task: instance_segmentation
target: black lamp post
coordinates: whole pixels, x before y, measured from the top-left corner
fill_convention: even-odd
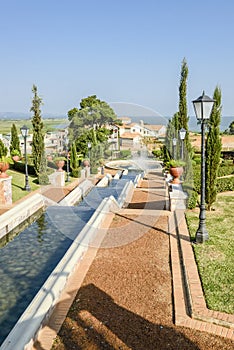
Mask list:
[[[28,172],[27,155],[26,141],[27,139],[29,128],[25,125],[20,128],[22,136],[23,136],[24,140],[24,148],[25,164],[25,186],[24,190],[29,191],[31,190],[29,185]]]
[[[87,145],[88,149],[88,153],[90,164],[91,162],[91,144],[89,141]]]
[[[67,133],[65,133],[65,137],[64,142],[66,147],[67,163],[66,168],[67,166],[67,177],[66,181],[68,182],[70,181],[69,172],[69,151],[68,153],[69,147],[68,149],[69,140],[67,136]]]
[[[197,119],[201,122],[201,193],[200,208],[199,221],[199,225],[198,229],[196,233],[196,243],[202,243],[209,239],[208,232],[206,228],[206,224],[205,222],[206,218],[205,201],[205,124],[207,120],[209,120],[210,116],[215,100],[205,95],[204,90],[202,96],[193,101],[192,100]]]
[[[179,134],[181,142],[181,158],[183,161],[184,157],[184,141],[186,134],[186,129],[182,128],[179,130]]]
[[[173,149],[173,157],[175,160],[176,156],[176,151],[177,139],[175,138],[172,139]]]

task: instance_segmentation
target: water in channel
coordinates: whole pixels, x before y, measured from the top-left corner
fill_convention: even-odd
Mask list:
[[[61,206],[51,206],[33,223],[7,244],[0,249],[0,346],[17,321],[63,256],[74,240],[91,217],[103,199],[113,195],[117,201],[126,183],[130,180],[134,180],[136,173],[127,176],[123,176],[120,180],[112,180],[108,188],[94,187],[88,195],[76,206],[71,207]]]

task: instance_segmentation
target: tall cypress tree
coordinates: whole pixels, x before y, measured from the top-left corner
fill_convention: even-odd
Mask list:
[[[179,102],[178,127],[178,131],[182,128],[186,129],[186,134],[184,142],[186,148],[189,154],[192,150],[191,144],[189,138],[189,134],[188,123],[189,119],[187,111],[187,85],[188,71],[188,67],[185,57],[182,62],[181,71],[181,76],[179,88]]]
[[[14,155],[14,151],[18,151],[19,155],[21,155],[20,142],[16,126],[13,122],[11,129],[11,136],[10,153],[12,155]]]
[[[79,161],[77,155],[76,145],[75,142],[73,142],[71,147],[70,158],[70,166],[72,170],[72,176],[75,177],[79,177],[80,170],[79,167]]]
[[[215,202],[217,193],[216,184],[217,175],[219,166],[222,145],[221,141],[220,132],[221,110],[221,89],[217,86],[215,89],[213,96],[215,100],[209,122],[209,129],[206,142],[206,191],[205,198],[207,205],[208,210],[211,210],[211,205]]]
[[[8,149],[7,148],[4,144],[2,140],[0,138],[0,158],[8,156],[7,155]]]
[[[30,110],[33,114],[32,121],[33,129],[32,152],[33,159],[35,171],[38,177],[39,183],[45,184],[48,183],[48,177],[46,173],[46,163],[45,148],[44,139],[43,124],[41,116],[41,112],[40,107],[42,103],[42,99],[38,95],[37,90],[37,86],[33,85],[32,91],[34,95],[32,101],[32,106]]]

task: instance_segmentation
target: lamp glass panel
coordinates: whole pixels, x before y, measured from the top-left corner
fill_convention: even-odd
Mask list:
[[[28,134],[28,130],[30,130],[26,127],[23,127],[19,130],[21,130],[21,133],[23,137],[26,137]]]
[[[194,108],[196,116],[196,117],[198,120],[202,119],[202,103],[199,101],[195,102],[197,101],[193,101]]]
[[[185,139],[186,134],[186,130],[184,129],[185,130],[181,130],[179,131],[180,135],[180,139],[183,140]]]
[[[210,116],[214,102],[212,101],[205,101],[207,102],[203,102],[203,119],[209,119],[210,117]]]

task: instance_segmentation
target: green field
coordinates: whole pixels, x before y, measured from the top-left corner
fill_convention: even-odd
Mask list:
[[[20,133],[20,127],[23,127],[21,126],[26,125],[30,130],[30,134],[32,131],[32,125],[31,120],[0,120],[0,134],[9,134],[11,131],[11,127],[13,123],[15,124],[17,128],[19,133]],[[43,121],[46,133],[47,131],[51,131],[58,128],[61,125],[68,124],[68,119],[44,119]]]
[[[194,250],[196,259],[208,308],[233,314],[234,312],[234,228],[234,218],[233,214],[234,202],[234,194],[230,196],[223,194],[219,194],[216,202],[213,206],[214,210],[206,213],[206,218],[207,228],[209,235],[209,240],[202,244],[194,244]],[[198,216],[199,214],[197,210],[187,210],[186,215],[187,221],[191,237],[194,238],[198,225]]]

